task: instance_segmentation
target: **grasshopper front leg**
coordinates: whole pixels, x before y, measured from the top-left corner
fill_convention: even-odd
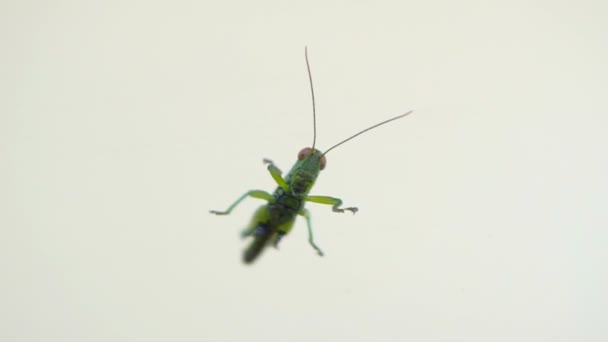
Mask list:
[[[342,204],[342,200],[338,198],[335,198],[327,196],[307,196],[303,199],[310,202],[324,204],[332,205],[332,209],[334,212],[338,212],[342,213],[347,210],[352,212],[354,215],[359,209],[355,207],[339,208]]]
[[[264,191],[260,190],[250,190],[244,194],[239,198],[231,205],[224,211],[220,211],[212,210],[209,212],[218,215],[226,215],[230,214],[232,210],[246,198],[249,197],[263,199],[271,203],[275,202],[274,201],[274,197],[270,194]]]
[[[280,169],[274,164],[272,160],[265,158],[264,157],[263,162],[263,163],[268,164],[267,168],[272,177],[279,186],[281,188],[285,191],[289,191],[289,186],[282,176],[282,173]]]

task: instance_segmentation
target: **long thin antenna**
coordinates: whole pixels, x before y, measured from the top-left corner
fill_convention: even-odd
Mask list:
[[[308,73],[311,92],[312,97],[313,119],[313,139],[312,148],[314,151],[316,140],[316,117],[315,100],[314,93],[313,84],[310,67],[308,57],[307,50],[307,46],[305,46],[305,56]]]
[[[366,132],[382,125],[386,124],[390,122],[404,117],[413,112],[413,110],[411,110],[405,113],[389,119],[374,125],[363,130],[344,140],[331,147],[324,152],[323,151],[323,155],[325,155],[330,151],[335,148],[345,143]]]

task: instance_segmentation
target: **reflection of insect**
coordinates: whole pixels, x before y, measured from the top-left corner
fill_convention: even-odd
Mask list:
[[[319,173],[326,165],[325,155],[334,148],[372,129],[410,114],[412,111],[397,116],[367,128],[329,148],[324,152],[315,149],[316,135],[316,119],[314,93],[307,53],[305,48],[305,56],[310,84],[313,107],[313,142],[312,147],[307,147],[298,152],[298,159],[287,175],[283,178],[279,169],[271,160],[263,159],[264,163],[268,165],[268,171],[279,186],[272,195],[262,190],[251,190],[245,193],[224,211],[211,211],[211,213],[219,215],[227,215],[247,197],[251,197],[266,200],[268,203],[258,208],[249,225],[242,233],[243,238],[252,236],[254,240],[244,252],[243,259],[245,263],[252,263],[266,246],[272,242],[276,248],[281,238],[291,230],[297,215],[304,216],[307,222],[309,243],[316,250],[319,255],[323,256],[321,249],[314,243],[310,213],[304,206],[305,202],[312,202],[331,205],[334,212],[343,212],[347,210],[356,213],[358,209],[354,207],[341,208],[342,199],[326,196],[312,196],[308,195]]]

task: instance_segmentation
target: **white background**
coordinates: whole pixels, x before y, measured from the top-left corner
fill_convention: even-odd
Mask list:
[[[0,4],[0,340],[112,341],[157,340],[248,341],[607,341],[608,253],[608,137],[608,5],[601,1],[451,1],[421,2],[323,1],[151,2],[6,1]],[[327,254],[320,259],[308,244],[304,221],[300,219],[278,250],[268,249],[252,267],[239,261],[245,244],[237,236],[261,201],[248,199],[229,217],[209,215],[209,209],[224,209],[249,188],[273,190],[274,184],[260,160],[271,157],[284,171],[290,169],[298,151],[312,141],[311,104],[303,51],[308,44],[317,98],[319,148],[324,149],[367,126],[414,108],[414,114],[360,137],[330,153],[313,193],[338,197],[361,210],[357,215],[332,213],[327,206],[310,204],[317,241]]]

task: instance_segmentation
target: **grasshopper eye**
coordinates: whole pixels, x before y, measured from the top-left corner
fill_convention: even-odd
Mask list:
[[[312,154],[313,151],[312,148],[307,147],[303,149],[298,153],[298,160],[303,160]]]
[[[301,150],[298,154],[298,160],[303,160],[307,158],[311,155],[312,155],[314,151],[312,148],[306,147]],[[319,162],[319,169],[322,170],[325,168],[326,164],[326,159],[324,155],[321,155]]]

